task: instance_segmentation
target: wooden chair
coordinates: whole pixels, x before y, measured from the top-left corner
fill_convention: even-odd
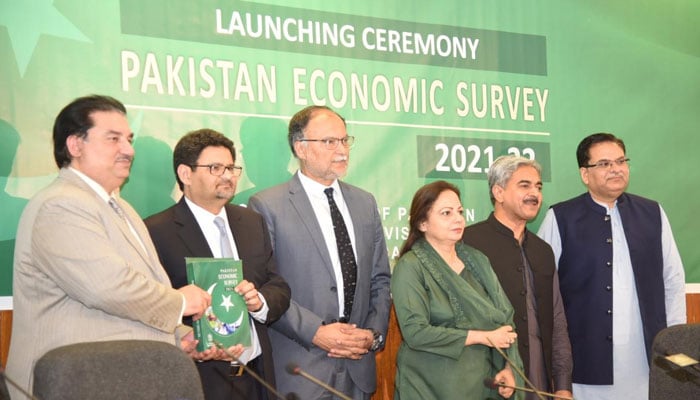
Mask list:
[[[396,367],[396,360],[398,351],[402,340],[402,336],[398,324],[394,307],[392,304],[390,315],[387,335],[384,349],[376,354],[377,374],[377,389],[371,399],[374,400],[388,400],[393,399],[394,391]]]

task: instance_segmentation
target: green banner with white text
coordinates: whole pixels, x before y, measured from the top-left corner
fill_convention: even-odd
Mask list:
[[[376,195],[392,263],[407,233],[408,206],[416,189],[427,182],[443,178],[460,186],[468,223],[483,219],[491,212],[486,176],[489,165],[501,154],[516,154],[539,160],[543,167],[544,208],[583,192],[574,152],[581,138],[595,132],[611,132],[625,140],[631,168],[630,192],[659,201],[668,215],[685,267],[687,284],[700,290],[700,249],[692,237],[700,228],[693,199],[700,198],[700,174],[695,153],[700,146],[700,2],[687,0],[651,1],[575,1],[559,0],[406,2],[397,0],[338,2],[307,0],[230,1],[218,0],[109,0],[87,3],[76,0],[0,1],[0,297],[10,300],[13,250],[19,216],[28,199],[57,176],[50,139],[53,120],[60,109],[76,97],[94,93],[111,95],[127,105],[129,123],[135,135],[136,160],[122,194],[144,218],[169,206],[179,198],[172,167],[172,148],[183,133],[204,127],[221,131],[235,142],[243,171],[233,203],[245,204],[253,193],[289,179],[297,168],[286,141],[286,124],[293,113],[312,103],[331,106],[347,119],[348,134],[356,136],[346,180]],[[544,211],[529,227],[536,231]]]

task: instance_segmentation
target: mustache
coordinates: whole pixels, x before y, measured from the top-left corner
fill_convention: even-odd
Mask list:
[[[221,175],[220,177],[219,175],[219,181],[217,184],[217,186],[224,185],[233,186],[234,182],[233,178],[232,176],[226,177],[223,176],[225,175]]]
[[[126,155],[122,155],[117,158],[117,160],[118,162],[125,161],[133,162],[134,157],[132,156]]]
[[[529,196],[524,199],[523,200],[524,203],[532,203],[536,205],[538,205],[540,202],[538,198],[533,196]]]
[[[341,156],[337,158],[332,161],[337,162],[347,161],[348,159],[348,157],[346,156]]]

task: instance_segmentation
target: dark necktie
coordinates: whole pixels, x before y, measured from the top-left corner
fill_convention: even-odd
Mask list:
[[[333,197],[333,188],[328,188],[324,190],[329,203],[330,209],[339,257],[343,281],[344,297],[344,317],[348,320],[351,313],[356,285],[357,273],[357,267],[352,245],[345,222],[341,214]]]

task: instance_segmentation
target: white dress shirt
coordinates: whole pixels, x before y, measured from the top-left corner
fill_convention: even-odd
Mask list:
[[[227,216],[225,207],[223,207],[218,214],[213,214],[193,202],[185,196],[185,201],[192,212],[215,258],[222,258],[222,251],[220,241],[220,232],[214,221],[216,217],[221,217],[225,223],[227,232],[231,233],[227,237],[231,246],[234,259],[239,260],[240,259]],[[262,352],[257,333],[252,320],[251,322],[251,346],[245,348],[242,354],[238,358],[245,364],[259,356]],[[249,312],[250,316],[261,323],[265,324],[269,308],[261,292],[257,293],[263,304],[262,308],[256,312]]]
[[[327,196],[324,191],[329,187],[333,188],[333,197],[343,218],[346,225],[356,259],[357,257],[354,229],[349,211],[343,197],[337,179],[329,186],[323,185],[309,178],[299,171],[299,177],[302,185],[308,197],[319,224],[329,253],[336,282],[339,308],[339,317],[344,316],[344,287],[340,261],[337,247],[335,234]]]
[[[648,399],[648,386],[649,368],[646,354],[641,317],[631,260],[619,210],[615,205],[609,209],[606,204],[596,202],[606,208],[611,218],[613,245],[613,371],[614,385],[595,385],[573,384],[573,395],[577,400]],[[685,294],[685,277],[682,262],[674,240],[669,221],[660,205],[662,232],[663,271],[665,292],[665,307],[668,326],[685,323],[686,319]],[[549,208],[537,234],[549,243],[554,251],[557,267],[562,251],[561,239],[554,211]]]

